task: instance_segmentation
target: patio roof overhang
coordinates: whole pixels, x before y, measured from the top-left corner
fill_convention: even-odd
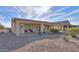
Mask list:
[[[64,21],[55,22],[51,22],[41,21],[36,20],[26,19],[17,18],[13,18],[12,17],[13,21],[17,21],[17,22],[21,23],[25,24],[23,23],[35,24],[42,24],[55,25],[71,25],[69,21],[68,20]]]

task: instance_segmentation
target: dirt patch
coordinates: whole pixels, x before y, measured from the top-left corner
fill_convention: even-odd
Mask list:
[[[27,45],[21,48],[14,50],[14,52],[66,52],[67,51],[72,52],[73,51],[74,52],[79,51],[79,47],[77,46],[76,45],[76,44],[71,43],[67,43],[62,39],[56,39],[50,40],[52,39],[48,40],[50,39],[45,39],[43,40],[34,42]]]

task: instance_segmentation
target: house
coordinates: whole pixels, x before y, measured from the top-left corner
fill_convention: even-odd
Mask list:
[[[47,33],[49,31],[51,31],[49,30],[54,28],[57,29],[61,31],[64,31],[66,29],[64,28],[69,28],[70,24],[69,21],[65,21],[57,22],[51,23],[53,22],[40,21],[33,20],[25,19],[16,18],[12,18],[11,26],[12,28],[12,32],[18,36],[19,35],[23,33],[28,32],[29,33],[30,32],[35,33],[42,32],[40,33],[46,32]]]

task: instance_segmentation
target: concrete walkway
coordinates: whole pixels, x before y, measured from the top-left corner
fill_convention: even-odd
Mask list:
[[[4,52],[7,51],[5,52],[11,51],[24,46],[27,44],[31,43],[37,40],[50,39],[60,38],[63,34],[58,33],[60,34],[41,34],[43,35],[35,34],[24,34],[23,36],[19,36],[17,37],[11,33],[2,33],[4,34],[0,34],[0,52]]]

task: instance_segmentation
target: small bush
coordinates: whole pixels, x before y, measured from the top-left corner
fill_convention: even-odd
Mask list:
[[[79,28],[70,28],[66,30],[68,31],[68,32],[72,37],[76,37],[77,34],[78,36],[79,32]]]
[[[49,30],[53,33],[56,33],[60,31],[57,29],[51,29]]]

